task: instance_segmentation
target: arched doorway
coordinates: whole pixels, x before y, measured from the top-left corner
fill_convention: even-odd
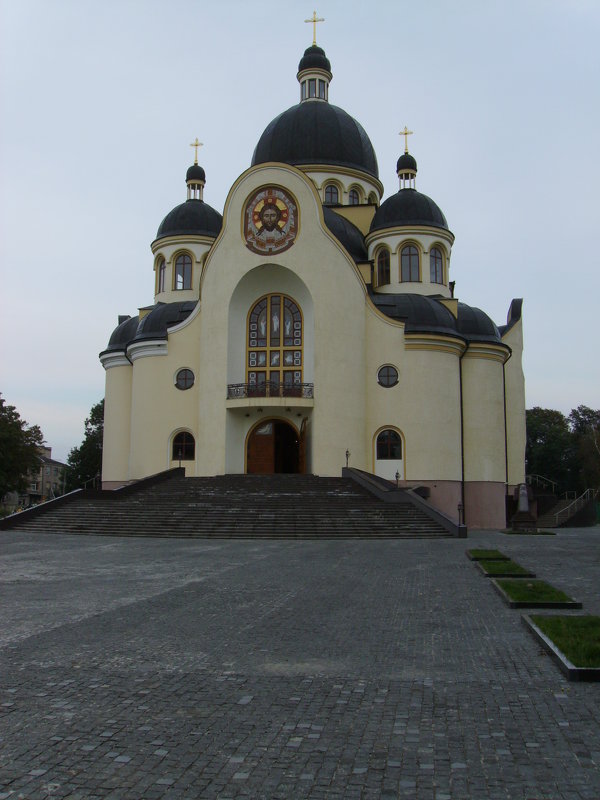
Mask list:
[[[259,423],[250,433],[247,440],[247,450],[246,471],[250,474],[297,473],[303,471],[300,452],[300,436],[292,425],[282,420],[272,419]]]

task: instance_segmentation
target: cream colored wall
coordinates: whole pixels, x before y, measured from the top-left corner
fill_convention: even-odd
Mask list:
[[[197,440],[200,434],[198,422],[198,400],[202,375],[195,347],[195,336],[199,332],[196,319],[186,327],[186,332],[176,330],[169,335],[167,355],[142,357],[139,349],[133,363],[132,397],[130,478],[137,479],[179,465],[171,457],[172,451],[171,444],[174,434],[182,430],[190,431]],[[177,370],[189,367],[195,374],[195,385],[186,391],[175,388],[174,381]],[[185,461],[186,475],[196,475],[195,462]]]
[[[199,468],[206,474],[213,474],[240,464],[244,443],[238,435],[247,431],[255,420],[229,412],[225,420],[224,400],[227,382],[245,382],[246,317],[251,305],[266,291],[286,291],[300,303],[305,317],[305,382],[314,382],[314,408],[308,413],[313,441],[313,471],[322,474],[339,474],[347,447],[364,463],[367,455],[361,422],[365,415],[364,379],[365,349],[365,293],[364,284],[354,264],[324,225],[319,197],[311,181],[301,172],[292,167],[260,165],[244,173],[232,188],[226,204],[224,229],[206,263],[201,289],[203,301],[200,317],[199,359],[204,371],[200,400],[202,412],[212,422],[199,444]],[[285,252],[271,257],[255,254],[245,247],[242,237],[242,221],[245,204],[250,194],[263,185],[280,185],[295,197],[299,210],[299,228],[295,244]]]
[[[505,366],[506,398],[508,474],[508,486],[514,486],[525,481],[526,412],[525,391],[525,384],[522,366],[523,338],[522,320],[518,320],[504,336],[503,341],[512,349],[512,356]]]
[[[124,482],[128,480],[129,474],[129,454],[132,384],[132,366],[123,356],[120,364],[108,367],[105,376],[105,404],[103,440],[102,475],[103,482],[111,481]]]
[[[154,292],[155,302],[167,303],[197,299],[199,295],[199,289],[200,279],[204,257],[209,250],[214,240],[208,237],[188,235],[190,236],[171,236],[153,242],[151,247],[154,255]],[[192,288],[188,290],[177,290],[173,289],[175,261],[177,256],[182,253],[188,253],[192,258]],[[164,292],[157,292],[157,268],[161,257],[165,259],[166,265],[165,285],[166,289]]]
[[[464,447],[465,480],[469,482],[505,482],[505,447],[504,424],[503,379],[503,365],[498,359],[485,357],[473,357],[468,350],[462,362],[463,368]]]
[[[361,203],[367,203],[369,195],[374,192],[379,201],[383,194],[383,185],[377,180],[372,179],[365,173],[350,169],[345,169],[341,167],[337,170],[322,170],[311,167],[302,168],[313,181],[318,191],[322,203],[325,202],[324,191],[327,184],[334,184],[338,187],[340,204],[348,206],[348,196],[351,189],[357,189]]]
[[[455,237],[449,231],[421,226],[415,227],[406,226],[392,231],[377,231],[367,237],[369,259],[375,260],[379,248],[384,244],[390,251],[390,283],[375,288],[381,293],[415,293],[427,295],[439,294],[445,297],[451,297],[449,288],[451,249]],[[405,244],[415,244],[419,250],[421,282],[401,282],[400,251]],[[429,255],[432,247],[437,247],[441,250],[444,260],[444,284],[430,282],[430,270]],[[377,272],[375,264],[374,273],[376,282]]]
[[[374,436],[379,429],[390,426],[399,429],[403,434],[405,446],[403,456],[404,476],[407,481],[420,481],[426,479],[461,480],[460,437],[460,394],[458,360],[458,352],[439,352],[431,343],[424,345],[427,349],[405,350],[404,325],[389,322],[374,310],[370,310],[367,319],[367,347],[366,362],[367,411],[365,437],[370,457],[363,468],[373,472],[375,465]],[[395,366],[399,374],[399,385],[389,388],[381,387],[377,381],[377,370],[386,363]],[[361,466],[352,460],[352,466]]]

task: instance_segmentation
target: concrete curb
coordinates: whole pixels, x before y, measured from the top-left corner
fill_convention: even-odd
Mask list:
[[[533,637],[537,639],[542,646],[549,654],[570,681],[591,681],[596,682],[600,681],[600,668],[578,667],[572,664],[564,654],[542,631],[533,621],[529,615],[522,614],[521,619],[523,623],[529,630]]]
[[[484,565],[478,560],[474,561],[475,565],[482,573],[485,577],[492,578],[508,578],[512,579],[529,578],[535,578],[536,574],[528,571],[517,574],[506,572],[508,573],[495,573],[493,574],[486,572]],[[511,559],[492,559],[503,563]]]
[[[512,600],[497,582],[496,578],[492,578],[490,582],[503,599],[508,606],[512,608],[552,609],[582,609],[582,603],[578,601],[518,601]]]

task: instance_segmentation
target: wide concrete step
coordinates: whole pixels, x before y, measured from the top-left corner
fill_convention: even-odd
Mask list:
[[[16,530],[97,535],[224,538],[269,538],[436,537],[449,535],[444,528],[410,503],[385,504],[348,478],[321,478],[314,476],[229,476],[210,478],[175,478],[128,493],[111,492],[80,497],[37,516],[22,519]]]

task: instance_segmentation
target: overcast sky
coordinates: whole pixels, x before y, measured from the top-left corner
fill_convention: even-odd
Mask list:
[[[194,161],[190,142],[197,136],[204,143],[199,159],[207,173],[204,200],[221,212],[233,180],[249,166],[255,144],[271,118],[300,100],[295,74],[303,50],[312,43],[312,26],[303,23],[315,6],[293,0],[264,4],[229,0],[0,0],[0,267],[2,271],[0,391],[28,423],[40,425],[55,457],[63,460],[82,439],[84,418],[104,393],[104,372],[97,357],[121,315],[153,302],[152,240],[163,217],[186,197],[185,170]],[[569,411],[581,403],[600,409],[598,311],[600,261],[595,240],[599,232],[600,2],[594,0],[444,0],[353,2],[349,0],[321,0],[316,10],[326,21],[318,26],[317,38],[333,65],[330,99],[360,121],[374,144],[386,197],[399,189],[394,165],[404,146],[397,132],[407,124],[414,133],[408,144],[418,163],[417,189],[436,200],[456,237],[450,269],[459,299],[484,310],[503,325],[512,298],[523,297],[527,404]]]

